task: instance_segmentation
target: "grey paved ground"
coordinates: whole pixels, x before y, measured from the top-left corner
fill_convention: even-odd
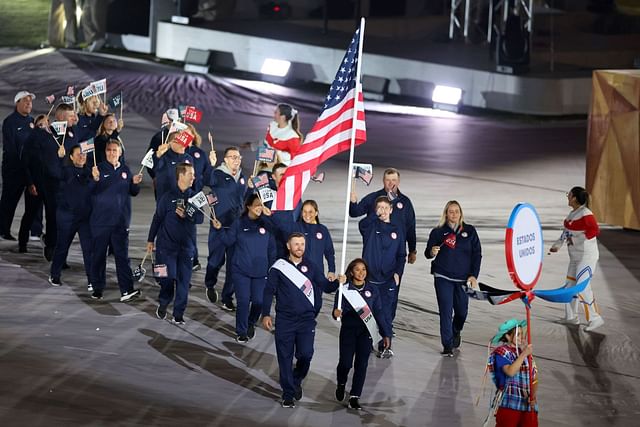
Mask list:
[[[203,272],[195,273],[185,327],[177,327],[154,318],[157,289],[147,280],[142,284],[143,298],[129,305],[119,303],[112,261],[108,269],[110,279],[104,302],[92,302],[86,292],[78,243],[74,243],[61,288],[52,288],[46,283],[47,269],[35,242],[27,255],[16,254],[16,245],[0,241],[0,424],[5,425],[270,425],[311,426],[365,425],[382,426],[479,426],[485,413],[484,405],[473,406],[481,388],[487,343],[499,322],[512,316],[524,316],[524,307],[518,301],[499,308],[476,302],[471,305],[460,354],[454,359],[440,358],[437,306],[428,264],[422,255],[428,233],[437,220],[445,201],[456,198],[462,203],[467,220],[478,227],[483,247],[482,280],[503,288],[511,288],[504,263],[504,228],[513,205],[519,201],[533,202],[540,214],[547,242],[555,238],[567,210],[564,192],[573,185],[584,183],[584,121],[557,123],[513,120],[506,122],[470,117],[438,118],[371,113],[369,117],[370,141],[355,154],[358,161],[374,161],[378,173],[388,164],[402,169],[402,190],[412,197],[418,215],[419,262],[407,267],[401,294],[394,348],[397,356],[390,360],[371,359],[361,413],[353,413],[334,401],[338,327],[328,316],[328,299],[318,321],[316,351],[302,401],[295,410],[281,409],[273,338],[263,330],[246,346],[234,342],[234,318],[204,299]],[[595,334],[554,323],[562,314],[562,307],[536,300],[533,305],[533,341],[541,376],[539,392],[541,426],[629,426],[640,413],[638,339],[640,265],[637,258],[640,234],[603,226],[600,248],[601,258],[592,284],[607,323]],[[321,184],[312,183],[305,197],[317,199],[321,207],[321,216],[337,242],[341,236],[345,162],[338,160],[326,163],[327,180]],[[130,252],[133,265],[141,258],[153,207],[153,195],[147,182],[139,197],[135,198]],[[128,159],[139,159],[158,120],[130,109],[127,119]],[[8,114],[8,101],[24,82],[33,81],[43,71],[26,63],[18,72],[0,67],[1,114]],[[539,287],[552,288],[562,284],[568,258],[566,252],[546,257]],[[361,252],[355,220],[350,223],[347,260]],[[96,77],[68,62],[62,74],[76,79]],[[253,116],[246,127],[263,130],[266,117]],[[358,183],[359,195],[379,187],[379,174],[369,190]],[[206,253],[205,227],[199,237],[200,253]],[[390,129],[398,135],[392,140],[378,137]],[[222,141],[233,136],[231,128],[221,135]],[[214,128],[226,129],[224,122],[213,122]]]

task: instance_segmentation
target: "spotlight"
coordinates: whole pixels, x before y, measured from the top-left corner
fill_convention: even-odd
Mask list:
[[[461,100],[462,94],[462,89],[453,87],[437,85],[436,86],[433,91],[432,100],[434,104],[441,104],[452,105],[457,106]]]
[[[291,65],[291,62],[284,60],[280,60],[278,59],[266,58],[261,68],[261,73],[272,76],[281,77],[286,76],[288,72]]]

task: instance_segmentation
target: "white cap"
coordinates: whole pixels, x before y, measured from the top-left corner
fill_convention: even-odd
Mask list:
[[[32,100],[36,98],[36,95],[30,92],[26,91],[21,91],[17,93],[14,98],[14,103],[18,103],[22,98],[29,96],[33,99]]]

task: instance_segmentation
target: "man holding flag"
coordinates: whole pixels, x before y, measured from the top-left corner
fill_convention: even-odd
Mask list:
[[[167,307],[175,297],[173,309],[173,322],[177,324],[184,324],[184,313],[187,306],[189,286],[192,274],[192,259],[196,252],[196,225],[203,222],[204,216],[201,212],[189,205],[188,200],[196,193],[192,188],[195,177],[193,165],[188,163],[179,163],[176,167],[177,178],[175,188],[166,193],[159,199],[149,232],[147,242],[147,252],[152,253],[155,244],[157,257],[156,262],[166,266],[166,277],[159,277],[161,289],[159,295],[159,305],[155,313],[159,319],[165,319],[167,314]]]
[[[247,189],[247,181],[242,171],[241,165],[242,157],[237,146],[226,147],[223,156],[223,161],[217,168],[209,170],[208,176],[204,176],[204,183],[214,191],[218,199],[215,213],[216,217],[225,228],[229,228],[241,214]],[[212,225],[209,232],[208,243],[209,252],[205,277],[206,295],[211,304],[217,302],[218,294],[214,287],[217,282],[219,271],[227,259],[227,266],[221,298],[222,308],[227,311],[236,310],[232,299],[234,291],[229,262],[233,254],[233,248],[224,246],[219,240]]]
[[[92,292],[91,281],[91,247],[92,241],[89,220],[91,208],[90,184],[92,180],[91,171],[87,164],[87,155],[79,145],[72,147],[69,155],[70,165],[63,166],[56,214],[57,232],[57,239],[50,271],[49,282],[52,286],[61,286],[60,277],[68,252],[76,233],[79,235],[88,287]]]
[[[45,207],[46,227],[44,256],[47,261],[51,261],[56,243],[56,222],[57,196],[60,180],[62,176],[62,166],[59,159],[64,157],[66,153],[63,142],[68,134],[67,130],[77,123],[77,116],[72,107],[66,104],[60,104],[56,109],[55,116],[56,120],[49,129],[34,129],[24,147],[22,156],[28,192],[25,198],[25,213],[21,221],[18,240],[20,252],[26,252],[30,228],[43,202]],[[56,130],[56,123],[60,125],[60,135]]]
[[[276,307],[278,322],[276,333],[276,346],[280,371],[280,382],[283,389],[282,407],[295,407],[294,399],[299,400],[302,396],[301,383],[308,371],[312,355],[315,318],[321,306],[320,292],[333,292],[332,286],[321,286],[328,281],[320,274],[313,275],[313,267],[308,266],[302,259],[305,244],[304,235],[295,232],[288,238],[289,259],[279,259],[270,270],[263,300],[263,327],[271,329],[270,302],[275,292],[278,303]],[[362,88],[360,82],[360,63],[364,26],[364,19],[355,33],[339,67],[318,119],[308,134],[304,143],[294,157],[279,183],[276,199],[272,206],[272,210],[291,210],[298,204],[307,185],[321,163],[340,152],[350,149],[349,177],[347,196],[350,192],[354,145],[363,143],[366,139],[365,121]],[[344,271],[348,218],[345,214],[345,228],[343,238],[342,264],[339,271]],[[295,370],[291,367],[295,348],[297,361]],[[341,309],[341,297],[336,307]]]
[[[158,202],[164,194],[168,192],[176,189],[176,168],[178,164],[183,163],[194,164],[194,160],[192,156],[186,153],[186,149],[190,144],[194,137],[186,131],[169,133],[168,141],[158,147],[155,155],[153,172],[155,173],[156,187],[156,195]]]
[[[168,135],[171,131],[172,123],[179,120],[180,118],[178,110],[174,108],[170,108],[164,112],[161,118],[161,127],[159,131],[154,134],[149,144],[148,150],[152,150],[154,154],[159,149],[157,148],[165,142]],[[153,171],[153,167],[147,167],[147,171],[152,179],[153,186],[155,199],[159,199],[156,193],[156,183],[155,172]]]

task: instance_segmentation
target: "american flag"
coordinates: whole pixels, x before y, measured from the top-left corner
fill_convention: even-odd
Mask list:
[[[207,201],[210,206],[215,206],[217,203],[218,205],[218,198],[216,194],[212,192],[208,194],[207,195]]]
[[[87,153],[91,152],[95,150],[94,138],[90,138],[90,139],[80,142],[80,145],[81,153]]]
[[[301,289],[304,294],[308,297],[310,297],[312,294],[313,288],[311,282],[308,280],[306,280]]]
[[[262,173],[252,178],[252,182],[253,182],[255,188],[259,188],[270,185],[269,184],[269,179],[266,173]]]
[[[320,172],[313,176],[311,176],[311,180],[318,183],[322,183],[324,180],[325,176],[325,172]]]
[[[329,158],[343,151],[350,149],[352,133],[355,124],[355,142],[356,146],[366,141],[365,116],[362,89],[357,72],[359,57],[360,28],[355,33],[340,65],[325,101],[321,112],[311,131],[306,135],[305,142],[293,158],[283,177],[279,187],[274,210],[292,210],[302,198],[302,194],[319,165]],[[356,112],[356,96],[357,98],[357,114],[355,123],[353,119]]]
[[[189,128],[188,127],[187,125],[175,120],[174,120],[171,125],[170,130],[169,128],[169,133],[177,132],[181,132]]]
[[[371,313],[370,309],[368,305],[366,305],[356,312],[362,320],[366,319]]]
[[[275,149],[265,146],[261,146],[258,148],[257,157],[257,161],[261,161],[269,163],[269,162],[273,162],[275,158]]]
[[[357,167],[356,174],[356,176],[362,180],[367,186],[370,185],[371,181],[373,177],[370,171],[367,169],[361,167]]]
[[[165,264],[154,264],[153,268],[154,276],[154,277],[159,278],[164,278],[168,277],[168,272],[167,265]]]

